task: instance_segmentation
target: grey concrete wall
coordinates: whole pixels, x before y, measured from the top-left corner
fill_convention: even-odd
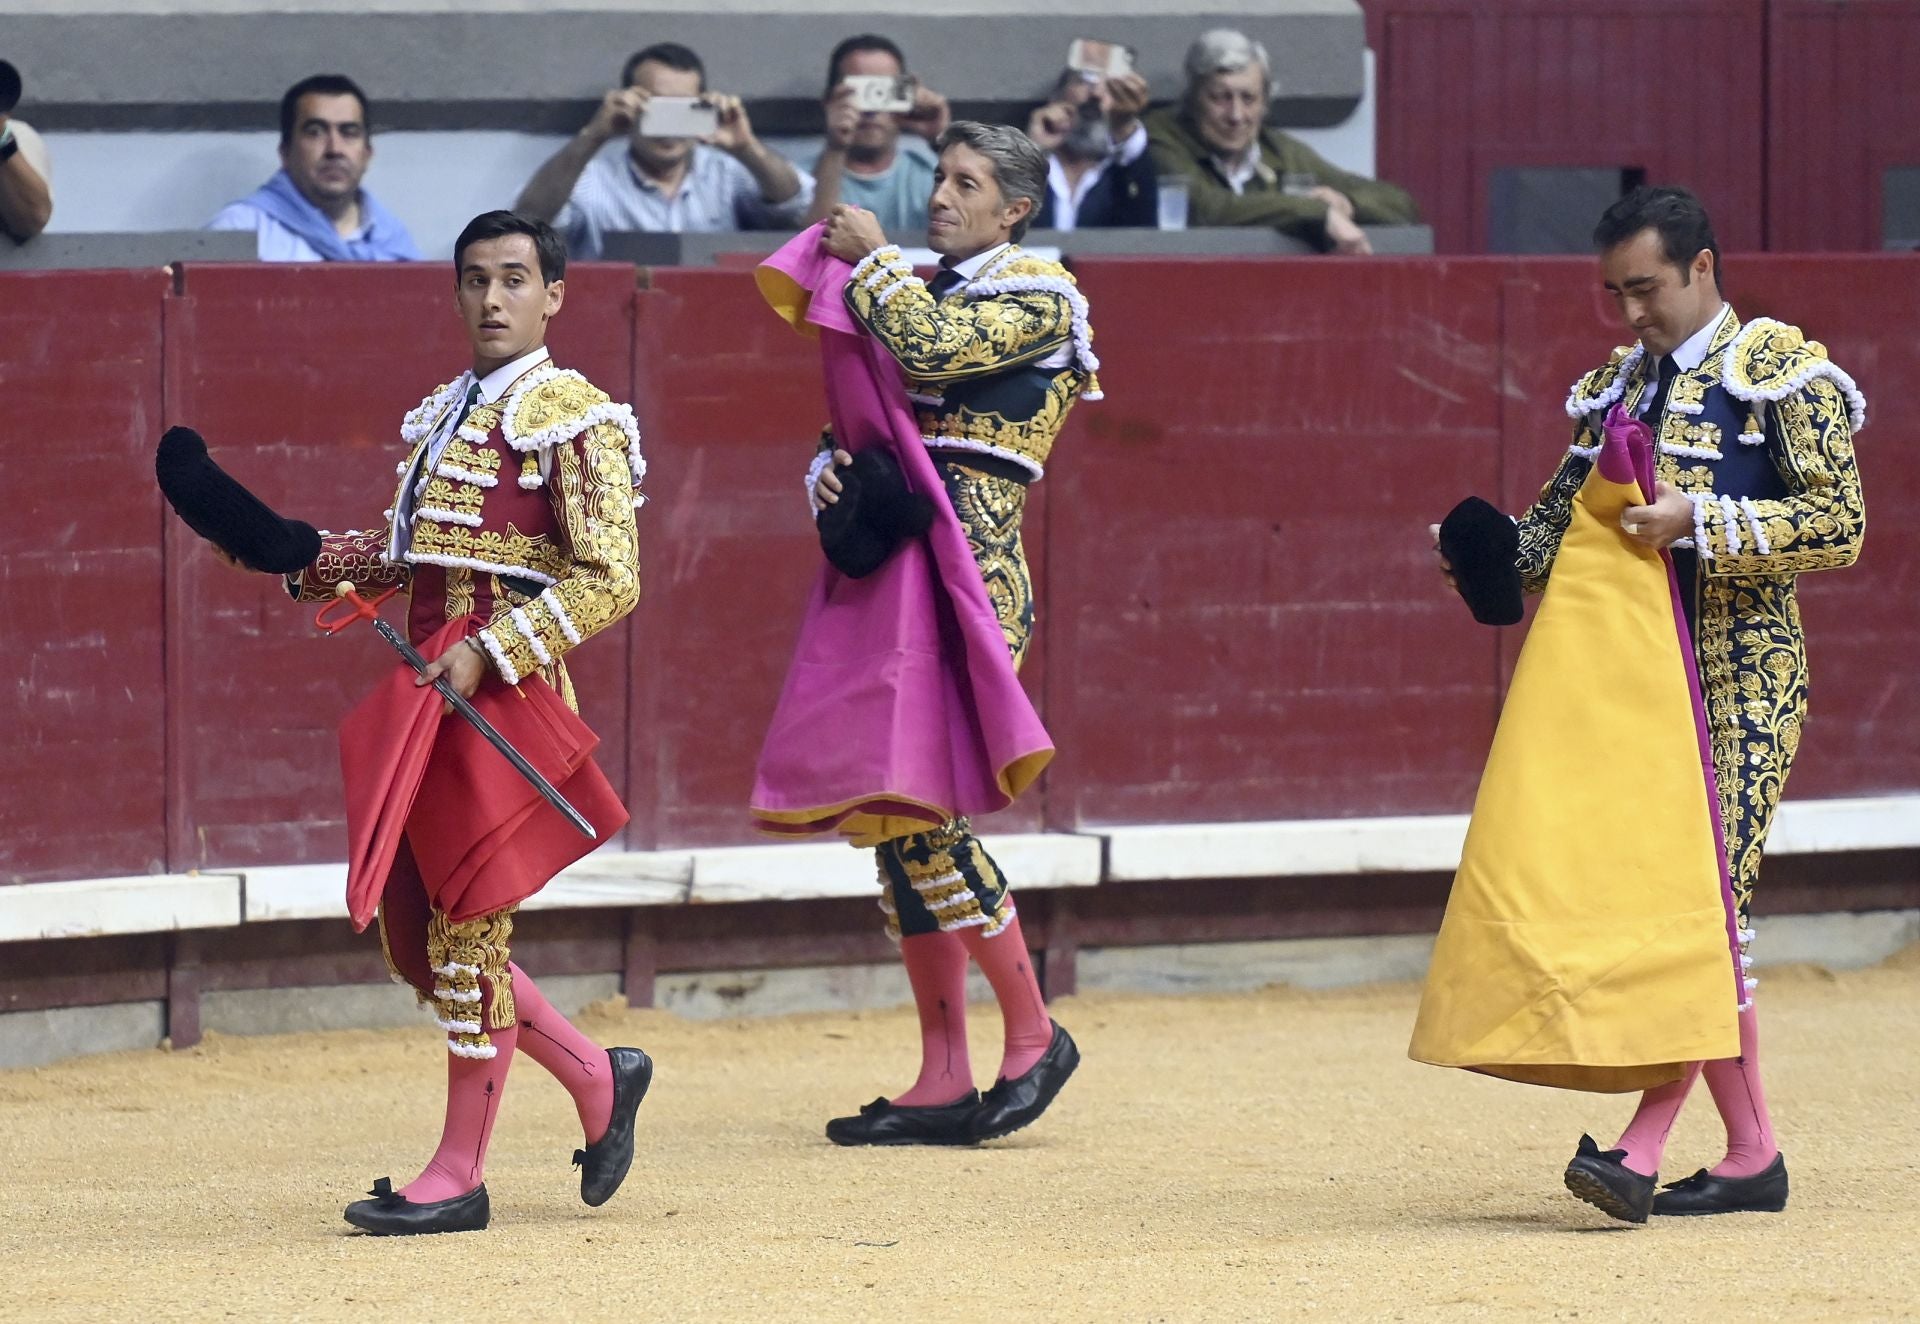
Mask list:
[[[1041,8],[1021,0],[962,0],[950,5],[885,7],[870,0],[656,0],[642,10],[604,0],[572,0],[560,7],[529,0],[353,0],[339,4],[136,0],[0,0],[0,55],[19,66],[27,83],[23,114],[44,128],[230,128],[259,123],[291,82],[318,71],[347,72],[366,88],[387,128],[570,131],[615,80],[626,55],[653,40],[679,40],[703,54],[716,88],[744,96],[763,130],[797,132],[815,127],[828,52],[845,35],[876,30],[897,40],[926,81],[975,114],[1029,105],[1051,84],[1074,37],[1112,39],[1135,46],[1158,99],[1177,95],[1183,49],[1202,29],[1238,26],[1268,45],[1280,86],[1277,115],[1284,123],[1327,124],[1345,118],[1361,93],[1364,26],[1357,0],[1061,0]]]

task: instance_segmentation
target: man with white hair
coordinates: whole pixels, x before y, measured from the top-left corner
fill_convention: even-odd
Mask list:
[[[1410,224],[1420,219],[1412,198],[1399,187],[1341,170],[1296,139],[1265,124],[1274,87],[1268,53],[1260,43],[1231,29],[1214,29],[1197,38],[1185,55],[1186,90],[1180,104],[1153,112],[1146,117],[1154,163],[1161,176],[1185,176],[1189,181],[1191,223],[1202,226],[1269,225],[1326,251],[1348,254],[1371,253],[1364,224]]]

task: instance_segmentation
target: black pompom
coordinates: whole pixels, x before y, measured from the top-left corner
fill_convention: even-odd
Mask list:
[[[1469,497],[1457,505],[1441,524],[1439,536],[1440,550],[1451,566],[1454,579],[1475,620],[1483,624],[1504,626],[1518,623],[1524,615],[1523,592],[1517,562],[1519,543],[1517,525],[1506,515],[1479,497]]]
[[[255,571],[287,575],[309,566],[319,554],[320,539],[316,529],[304,522],[282,518],[213,462],[200,435],[188,427],[169,428],[160,441],[155,458],[156,477],[163,494],[181,519],[199,535]]]
[[[863,578],[881,567],[903,540],[925,534],[936,512],[931,497],[908,490],[904,475],[890,453],[877,446],[856,453],[851,464],[836,469],[842,485],[839,501],[822,509],[816,521],[822,548],[831,563],[849,578]]]

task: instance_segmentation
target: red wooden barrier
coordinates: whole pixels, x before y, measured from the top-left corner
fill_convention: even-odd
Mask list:
[[[164,866],[165,678],[163,666],[161,504],[152,476],[151,449],[136,455],[126,444],[130,436],[158,437],[161,414],[161,296],[168,278],[160,271],[9,274],[0,288],[0,488],[6,495],[7,518],[0,520],[0,610],[9,676],[0,704],[0,883],[47,877],[146,873]]]
[[[1039,656],[1027,674],[1062,750],[1043,795],[995,826],[1424,813],[1466,808],[1497,708],[1505,636],[1473,626],[1433,575],[1424,527],[1468,491],[1523,505],[1566,445],[1566,386],[1621,337],[1587,260],[1083,262],[1109,399],[1075,410],[1027,531],[1042,573]],[[10,692],[0,796],[0,881],[331,859],[342,853],[333,726],[387,660],[370,638],[318,639],[272,585],[228,573],[159,511],[149,458],[164,418],[201,427],[225,462],[269,499],[332,528],[376,518],[390,497],[398,415],[462,363],[440,269],[194,268],[174,295],[158,274],[0,276],[0,384],[11,409],[0,473],[17,499],[0,538],[0,584],[19,677]],[[634,400],[646,428],[652,502],[642,513],[644,597],[627,631],[584,650],[578,676],[608,772],[627,788],[635,847],[747,841],[743,801],[816,556],[799,481],[823,414],[815,349],[773,320],[741,273],[669,272],[635,296],[626,268],[578,268],[554,338],[558,357]],[[1895,457],[1920,427],[1920,344],[1901,258],[1733,258],[1728,271],[1739,310],[1804,323],[1863,384],[1872,418],[1860,444],[1870,510],[1867,553],[1857,570],[1802,581],[1816,682],[1797,796],[1920,789],[1920,690],[1908,683],[1920,633],[1911,605],[1920,576],[1920,472]]]

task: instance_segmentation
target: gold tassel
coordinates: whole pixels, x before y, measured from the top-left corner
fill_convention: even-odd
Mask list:
[[[521,486],[526,487],[538,486],[541,480],[538,451],[529,451],[523,457],[521,465]]]

